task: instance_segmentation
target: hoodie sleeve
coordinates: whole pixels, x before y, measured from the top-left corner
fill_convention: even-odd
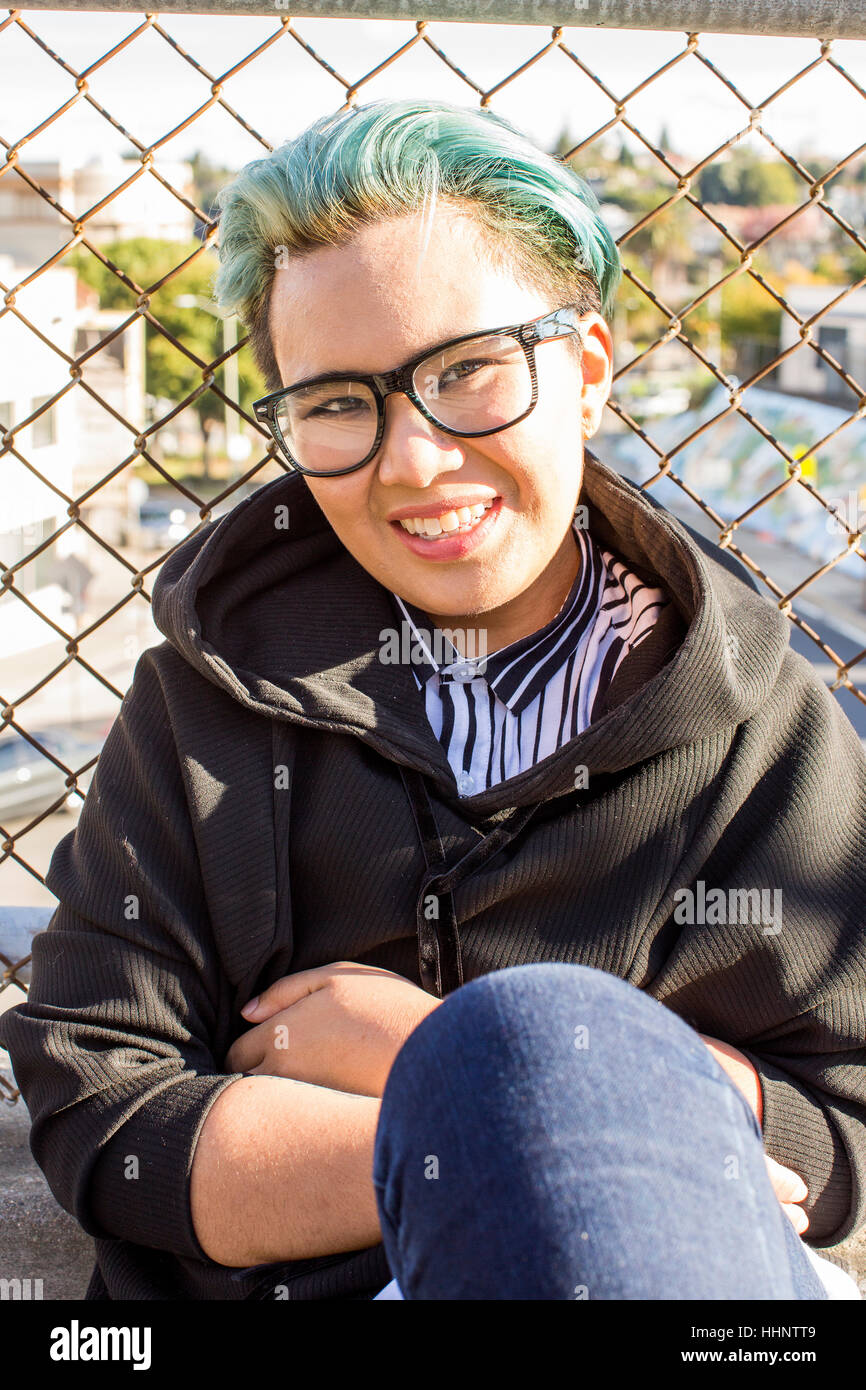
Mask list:
[[[806,1241],[822,1247],[839,1243],[866,1222],[866,755],[842,708],[801,656],[788,652],[774,692],[759,713],[740,727],[729,764],[714,796],[712,847],[694,878],[704,880],[706,922],[686,926],[668,963],[668,1002],[704,1032],[742,1050],[758,1071],[763,1095],[763,1135],[767,1153],[802,1176],[808,1188]],[[758,924],[752,912],[713,923],[709,892],[719,889],[728,905],[732,894],[763,890]]]
[[[120,1239],[213,1263],[198,1244],[189,1209],[188,1182],[196,1140],[211,1103],[237,1076],[219,1072],[213,1050],[228,1010],[226,984],[212,940],[181,765],[164,701],[158,648],[145,651],[105,743],[77,824],[55,847],[45,883],[60,901],[47,930],[34,937],[31,986],[28,1000],[0,1017],[0,1041],[7,1048],[32,1121],[30,1145],[56,1199],[92,1237]]]

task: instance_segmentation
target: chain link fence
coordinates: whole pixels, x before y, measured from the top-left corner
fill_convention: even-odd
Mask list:
[[[376,98],[378,78],[421,45],[463,90],[463,104],[493,108],[508,86],[555,55],[559,82],[581,81],[604,116],[565,134],[556,153],[590,179],[616,167],[639,171],[611,212],[625,269],[614,331],[619,359],[597,450],[737,557],[806,640],[823,677],[851,714],[866,698],[866,617],[860,616],[844,649],[819,619],[866,612],[866,259],[864,142],[848,149],[852,120],[834,123],[835,154],[812,169],[778,142],[764,124],[775,103],[819,73],[866,115],[866,87],[833,51],[838,37],[866,38],[861,8],[840,3],[823,29],[812,5],[735,2],[714,7],[686,2],[621,6],[615,23],[672,30],[706,21],[707,29],[812,35],[813,57],[756,105],[703,49],[701,32],[677,33],[673,55],[626,92],[610,86],[583,54],[581,29],[541,25],[545,7],[495,3],[474,12],[457,1],[427,6],[424,19],[407,20],[397,7],[365,2],[350,21],[369,25],[371,15],[403,19],[405,40],[360,77],[343,76],[312,41],[297,10],[202,2],[170,8],[270,14],[265,39],[215,72],[171,35],[171,16],[129,14],[124,37],[81,69],[69,62],[40,33],[39,3],[0,19],[0,72],[26,42],[67,82],[70,95],[29,129],[0,129],[0,333],[11,324],[19,344],[38,339],[45,370],[29,412],[3,400],[11,356],[0,370],[0,628],[11,633],[12,653],[0,651],[0,863],[44,887],[43,871],[27,843],[41,843],[43,856],[69,827],[65,812],[82,802],[105,733],[142,647],[162,636],[142,625],[156,572],[176,543],[284,469],[275,446],[244,403],[262,391],[243,336],[225,322],[219,351],[202,351],[201,299],[186,292],[193,266],[213,266],[219,228],[210,203],[174,167],[165,147],[216,108],[264,153],[284,136],[258,130],[232,102],[237,79],[280,45],[288,60],[311,63],[332,96],[303,119]],[[48,166],[29,161],[28,145],[83,105],[125,139],[133,152],[128,175],[81,208]],[[141,138],[96,98],[94,78],[146,39],[174,56],[174,102],[182,71],[190,80],[188,113],[152,139]],[[683,64],[699,65],[708,88],[722,86],[739,114],[733,134],[696,163],[676,156],[677,130],[690,124],[690,109],[673,106],[665,137],[652,139],[641,126],[641,98]],[[115,250],[112,204],[153,180],[195,231],[192,245],[175,235],[172,254],[154,278]],[[445,50],[436,20],[524,23],[525,59],[487,87]],[[739,148],[757,149],[786,179],[782,204],[725,201],[725,172]],[[194,479],[178,451],[178,429],[197,410],[205,437],[224,419],[223,472]],[[31,295],[64,265],[75,265],[76,332],[60,340],[50,330],[64,316],[31,310]],[[192,385],[174,398],[117,389],[124,372],[146,385],[161,353],[192,374]],[[85,406],[86,437],[95,443],[75,467],[58,454],[57,423],[72,400]],[[0,990],[26,991],[29,955],[0,925]],[[143,536],[142,474],[168,514],[166,533]],[[46,723],[72,723],[75,704],[98,712],[97,725],[65,743],[45,731]],[[576,26],[610,22],[610,6],[586,1],[561,11]],[[828,258],[829,278],[792,277],[779,245],[801,265],[814,253]],[[22,248],[4,261],[4,236],[16,220],[35,249],[22,269]],[[771,330],[739,338],[731,306],[740,303]],[[65,613],[45,578],[58,558],[66,566],[62,592],[77,599]],[[688,397],[666,415],[653,414],[653,404],[686,381]],[[37,204],[55,229],[57,247],[40,255]],[[25,815],[2,792],[24,782],[34,791]],[[319,46],[327,38],[328,8],[309,5]],[[14,1104],[18,1091],[0,1074],[0,1096]],[[778,425],[796,402],[795,436]],[[177,307],[200,314],[186,332]],[[20,889],[3,884],[3,901],[20,902]],[[597,154],[620,138],[620,159]],[[202,14],[201,27],[236,21]],[[656,189],[653,207],[640,206],[647,187]],[[349,22],[336,2],[330,12],[343,27]],[[44,488],[39,508],[21,500]],[[685,241],[693,257],[671,253]],[[85,573],[96,564],[96,592]],[[49,642],[32,638],[42,624]]]

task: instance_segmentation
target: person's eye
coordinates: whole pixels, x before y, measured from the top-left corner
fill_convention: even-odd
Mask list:
[[[368,403],[356,397],[346,396],[329,400],[305,411],[302,417],[303,419],[350,414],[355,411],[365,411],[369,409]]]
[[[441,373],[439,379],[440,388],[456,383],[461,383],[476,375],[486,367],[494,365],[489,359],[477,358],[473,359],[464,359],[450,366]]]

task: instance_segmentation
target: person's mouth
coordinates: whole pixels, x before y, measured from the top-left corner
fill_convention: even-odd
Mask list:
[[[502,497],[473,500],[469,499],[426,505],[415,510],[405,509],[402,514],[389,519],[389,523],[402,542],[415,554],[432,559],[453,559],[469,553],[485,540],[495,525],[501,510]]]

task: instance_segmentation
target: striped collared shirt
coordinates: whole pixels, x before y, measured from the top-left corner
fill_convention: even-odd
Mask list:
[[[661,608],[671,601],[666,593],[639,580],[619,557],[604,549],[575,520],[574,529],[580,560],[578,575],[560,612],[543,628],[491,654],[462,655],[443,631],[434,628],[424,612],[391,593],[412,641],[411,669],[424,699],[427,717],[449,760],[460,796],[473,796],[529,768],[586,729],[623,658],[648,635]]]

